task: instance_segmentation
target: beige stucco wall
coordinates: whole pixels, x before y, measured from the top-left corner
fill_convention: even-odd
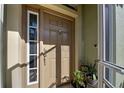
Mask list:
[[[83,5],[79,5],[78,8],[78,16],[76,17],[75,24],[75,62],[76,66],[75,64],[77,70],[78,68],[78,67],[82,62],[84,59],[84,45],[83,32]]]
[[[118,7],[116,4],[115,10],[115,14],[116,24],[115,22],[116,26],[115,28],[116,30],[116,64],[122,66],[124,66],[124,17],[123,19],[124,15],[124,5],[122,6],[118,5]],[[124,79],[124,75],[122,75],[118,73],[116,73],[116,86],[118,87],[120,84]]]
[[[93,63],[96,58],[97,60],[97,47],[93,46],[96,44],[97,44],[97,5],[83,5],[83,31],[84,45],[84,54],[85,52],[84,57],[85,58],[84,61],[85,62]]]
[[[20,56],[20,36],[19,32],[21,31],[21,5],[7,5],[7,78],[6,76],[7,85],[5,86],[10,87],[22,87],[21,74],[21,69],[19,65],[21,63]]]

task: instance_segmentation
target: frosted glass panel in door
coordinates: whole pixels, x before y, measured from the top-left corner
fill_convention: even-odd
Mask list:
[[[61,83],[67,82],[68,81],[70,77],[69,78],[70,70],[70,65],[69,67],[70,63],[70,55],[69,57],[70,53],[69,55],[70,47],[66,45],[62,45],[61,48]]]

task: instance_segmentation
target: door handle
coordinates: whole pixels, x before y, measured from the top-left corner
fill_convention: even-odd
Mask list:
[[[57,31],[59,32],[60,35],[62,32],[62,30]]]
[[[43,56],[46,57],[47,56],[46,51],[48,51],[44,48]]]

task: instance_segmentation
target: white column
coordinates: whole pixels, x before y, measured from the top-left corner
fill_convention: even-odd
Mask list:
[[[2,54],[3,46],[3,41],[2,43],[3,39],[2,41],[3,28],[3,23],[4,19],[3,21],[4,9],[4,5],[2,4],[0,4],[0,87],[3,87],[3,80],[2,75],[3,77],[2,72],[3,72],[2,69],[2,61],[3,63],[2,58],[3,60],[2,56],[3,52]]]
[[[103,37],[104,39],[103,35],[104,25],[105,25],[103,21],[105,21],[103,19],[105,16],[103,12],[104,12],[103,6],[105,5],[99,5],[97,6],[98,10],[98,60],[100,60],[101,62],[103,60],[104,52],[103,45],[104,47],[104,42]],[[98,87],[101,88],[103,87],[103,79],[104,75],[103,77],[104,71],[103,69],[104,69],[101,63],[99,63],[99,61],[98,62]]]

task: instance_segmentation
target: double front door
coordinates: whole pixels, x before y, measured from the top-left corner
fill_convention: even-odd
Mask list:
[[[42,30],[40,36],[41,39],[42,37],[42,44],[40,45],[40,49],[42,49],[40,64],[40,81],[41,87],[56,87],[64,83],[66,83],[70,81],[71,72],[72,66],[71,68],[72,61],[71,57],[72,53],[72,50],[71,52],[73,46],[72,45],[72,22],[68,20],[48,13],[43,13],[42,19],[43,21],[41,25],[43,24]]]

